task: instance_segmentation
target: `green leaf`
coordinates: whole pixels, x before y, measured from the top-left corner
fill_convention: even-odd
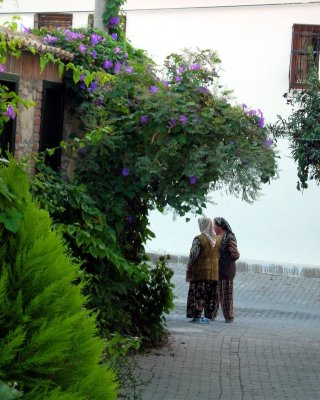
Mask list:
[[[80,79],[81,74],[80,70],[76,69],[74,69],[73,72],[73,79],[74,83],[78,83]]]
[[[40,72],[42,73],[44,70],[46,66],[49,61],[44,55],[41,55],[40,58]]]
[[[22,218],[22,214],[18,212],[15,208],[12,208],[7,211],[0,213],[0,221],[4,224],[6,229],[13,233],[17,232],[21,224]]]

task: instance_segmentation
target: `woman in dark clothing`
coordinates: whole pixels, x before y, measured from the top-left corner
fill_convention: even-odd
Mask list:
[[[191,322],[198,323],[209,323],[213,318],[215,303],[218,277],[218,246],[216,242],[216,236],[213,230],[213,224],[211,219],[207,218],[200,218],[198,221],[201,234],[195,237],[193,241],[188,262],[186,280],[190,282],[188,294],[186,314],[187,318],[192,318]],[[202,318],[202,311],[204,315]]]
[[[224,218],[218,217],[214,219],[214,232],[220,237],[219,250],[219,268],[218,295],[216,298],[216,304],[214,316],[217,315],[219,304],[220,302],[225,321],[225,322],[229,323],[234,321],[233,300],[233,282],[236,272],[236,265],[235,261],[239,259],[240,255],[237,246],[236,238],[228,222]]]

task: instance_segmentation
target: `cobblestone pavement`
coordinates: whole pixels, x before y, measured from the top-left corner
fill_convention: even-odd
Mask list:
[[[193,325],[185,317],[186,298],[188,287],[184,280],[184,266],[175,264],[173,281],[175,285],[175,308],[167,319],[170,336],[168,345],[139,357],[138,362],[141,368],[139,374],[142,379],[153,378],[142,394],[143,400],[265,400],[320,400],[320,279],[310,278],[301,278],[242,272],[237,274],[234,284],[235,290],[235,323],[226,325],[220,311],[217,320],[209,324]]]

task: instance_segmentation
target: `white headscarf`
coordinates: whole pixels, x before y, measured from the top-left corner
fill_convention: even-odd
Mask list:
[[[216,242],[216,235],[213,228],[213,223],[211,219],[203,217],[198,219],[199,229],[200,227],[200,232],[206,235],[206,236],[209,240],[210,244],[214,247],[214,246]]]

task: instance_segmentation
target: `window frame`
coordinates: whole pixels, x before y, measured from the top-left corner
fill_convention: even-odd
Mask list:
[[[302,48],[303,40],[312,42],[315,39],[317,42],[316,47],[313,51],[313,57],[317,68],[319,71],[320,49],[320,25],[306,24],[293,24],[292,31],[292,36],[291,55],[290,62],[289,85],[289,89],[305,89],[305,81],[304,79],[306,76],[310,67],[310,62],[305,58],[309,56],[309,52],[307,48]],[[302,67],[302,69],[297,69]]]

